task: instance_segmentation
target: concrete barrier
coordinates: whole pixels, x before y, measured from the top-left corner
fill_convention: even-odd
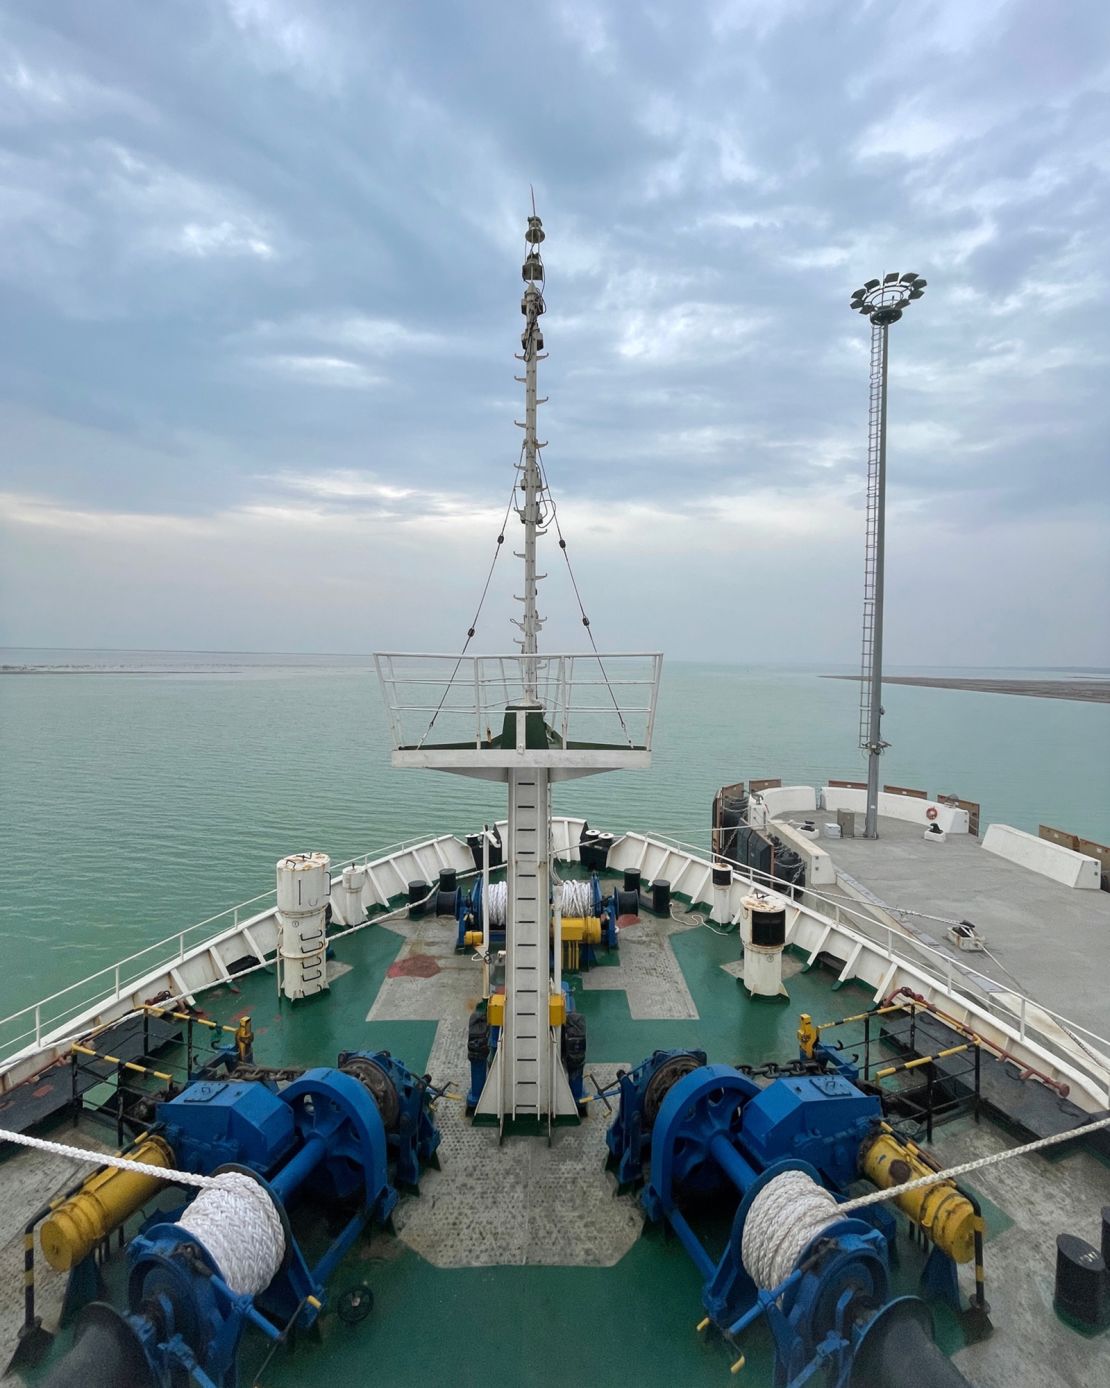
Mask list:
[[[1099,890],[1101,873],[1099,860],[1005,824],[990,824],[982,843],[983,849],[1072,888]]]
[[[806,887],[814,887],[836,884],[836,870],[832,859],[827,851],[816,840],[781,821],[771,820],[767,826],[767,831],[779,837],[788,846],[796,851],[806,864]]]
[[[921,825],[923,829],[935,822],[948,833],[965,834],[969,833],[969,816],[967,811],[950,807],[931,800],[880,792],[878,799],[879,816],[886,816]],[[826,786],[822,792],[826,811],[833,813],[840,808],[861,814],[866,814],[866,794],[864,790]],[[936,818],[930,818],[927,812],[931,809],[936,811]]]
[[[785,813],[800,813],[813,814],[817,808],[817,792],[812,786],[788,786],[767,789],[758,793],[770,817],[774,818]]]

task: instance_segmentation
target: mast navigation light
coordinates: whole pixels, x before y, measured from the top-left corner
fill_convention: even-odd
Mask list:
[[[538,252],[533,250],[528,253],[522,268],[522,278],[528,282],[542,281],[544,277],[544,268]]]

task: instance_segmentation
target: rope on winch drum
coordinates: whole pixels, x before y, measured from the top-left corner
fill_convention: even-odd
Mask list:
[[[1110,1114],[1085,1125],[950,1167],[840,1203],[830,1192],[802,1171],[789,1170],[774,1178],[758,1192],[746,1216],[741,1249],[742,1262],[751,1277],[764,1291],[780,1286],[793,1271],[802,1252],[827,1227],[866,1208],[892,1200],[928,1186],[954,1181],[958,1177],[1110,1127]]]
[[[193,1236],[209,1253],[230,1289],[238,1295],[256,1295],[269,1285],[285,1257],[285,1233],[272,1197],[258,1181],[243,1172],[228,1171],[212,1177],[166,1168],[114,1154],[106,1154],[25,1134],[0,1129],[0,1140],[97,1167],[106,1167],[154,1178],[163,1182],[198,1188],[199,1193],[177,1221],[177,1226]]]
[[[593,891],[591,882],[582,880],[566,880],[561,883],[561,912],[563,916],[572,918],[587,917],[593,914]]]

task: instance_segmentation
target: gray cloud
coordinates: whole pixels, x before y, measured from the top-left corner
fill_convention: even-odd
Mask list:
[[[816,608],[807,656],[851,659],[856,622],[867,392],[867,325],[848,316],[848,295],[870,275],[910,267],[929,278],[928,294],[893,332],[891,445],[892,584],[911,555],[951,597],[943,625],[919,583],[896,588],[891,639],[907,660],[1108,661],[1106,225],[1110,219],[1110,14],[1095,0],[1049,9],[1019,0],[910,0],[888,5],[767,0],[680,6],[561,2],[519,21],[501,6],[408,7],[255,0],[101,8],[16,0],[0,23],[0,279],[7,327],[0,347],[11,592],[0,639],[135,644],[139,629],[164,633],[156,644],[282,645],[282,614],[265,603],[266,580],[289,601],[281,553],[300,523],[313,528],[304,600],[335,602],[334,649],[354,641],[341,602],[361,602],[359,644],[394,626],[397,601],[368,576],[420,553],[450,557],[452,602],[477,592],[519,444],[514,366],[522,225],[531,182],[547,227],[547,465],[615,635],[630,623],[628,597],[650,594],[637,639],[695,656],[716,642],[691,612],[727,621],[734,607],[703,588],[732,578],[764,588],[743,618],[756,644],[776,640],[782,603]],[[217,574],[227,593],[211,635],[168,596]],[[329,569],[329,532],[350,548],[355,524],[366,526],[366,583],[346,556],[338,592]],[[412,641],[448,640],[459,624],[430,602]],[[1049,632],[1034,622],[1046,588],[1071,595]],[[1000,613],[985,639],[978,610]]]

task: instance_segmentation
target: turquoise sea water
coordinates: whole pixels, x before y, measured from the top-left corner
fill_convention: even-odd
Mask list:
[[[0,650],[0,666],[68,667],[69,672],[0,675],[0,814],[6,850],[0,904],[0,1017],[219,910],[273,887],[273,863],[283,853],[321,848],[338,860],[418,835],[470,829],[505,813],[499,788],[438,773],[392,770],[378,680],[368,657]],[[855,747],[857,685],[818,677],[830,667],[808,669],[665,663],[652,770],[599,776],[557,788],[555,812],[584,813],[599,827],[654,828],[704,844],[712,796],[721,783],[777,775],[787,784],[863,777],[863,756]],[[1110,841],[1110,705],[888,685],[884,781],[980,800],[985,817],[1035,831],[1041,821],[1104,842]],[[893,670],[889,673],[985,673]]]

